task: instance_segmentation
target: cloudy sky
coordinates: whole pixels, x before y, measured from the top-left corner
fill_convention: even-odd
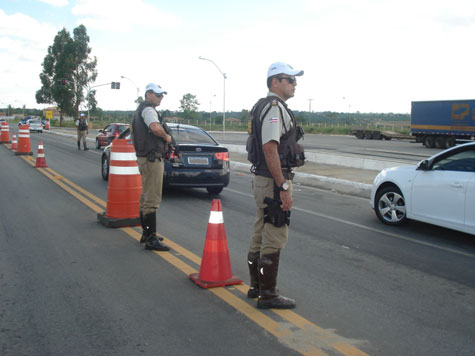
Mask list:
[[[211,62],[200,60],[199,56],[211,59],[226,74],[225,87],[226,110],[238,111],[251,108],[255,101],[266,94],[266,72],[271,62],[282,61],[306,72],[298,81],[296,96],[288,101],[291,108],[298,110],[353,112],[409,112],[411,100],[475,99],[475,0],[231,0],[1,0],[0,9],[0,107],[46,107],[35,102],[35,93],[41,86],[39,78],[43,60],[58,31],[65,27],[72,35],[73,29],[83,23],[87,28],[93,55],[98,58],[98,76],[96,85],[117,81],[121,82],[121,90],[112,90],[107,86],[97,87],[98,106],[105,110],[134,110],[137,87],[141,96],[147,82],[157,82],[170,93],[162,103],[162,109],[178,110],[180,98],[187,93],[196,94],[202,111],[223,111],[223,76]]]

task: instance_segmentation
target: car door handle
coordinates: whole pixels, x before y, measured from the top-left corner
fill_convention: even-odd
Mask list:
[[[452,183],[450,186],[454,188],[463,188],[463,184],[462,184],[458,182],[454,182],[456,183]]]

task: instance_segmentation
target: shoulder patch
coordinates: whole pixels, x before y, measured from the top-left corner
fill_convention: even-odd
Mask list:
[[[273,99],[271,105],[273,106],[277,106],[278,105],[278,101],[275,99]]]

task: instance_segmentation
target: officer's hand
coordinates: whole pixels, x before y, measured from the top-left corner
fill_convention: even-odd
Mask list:
[[[291,210],[293,201],[292,197],[289,191],[280,191],[280,198],[282,202],[282,203],[281,207],[283,211],[287,211]]]

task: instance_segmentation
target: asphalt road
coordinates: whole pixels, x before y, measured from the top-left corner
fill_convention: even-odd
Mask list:
[[[333,135],[305,134],[303,143],[306,151],[325,153],[330,153],[338,155],[350,155],[358,157],[371,157],[375,159],[405,162],[409,164],[413,164],[418,162],[441,151],[440,149],[434,149],[427,148],[420,143],[415,143],[415,140],[392,140],[388,141],[384,140],[358,140],[355,136]],[[213,132],[213,136],[221,143],[228,144],[245,145],[247,138],[247,133],[232,132],[232,133]]]
[[[100,178],[100,150],[78,151],[74,139],[46,134],[32,134],[32,150],[36,153],[37,141],[43,140],[48,169],[32,169],[33,161],[13,155],[5,145],[0,146],[1,187],[0,222],[0,355],[234,355],[257,354],[284,355],[300,354],[357,355],[474,355],[475,349],[475,236],[414,222],[398,229],[380,225],[365,199],[302,186],[295,189],[289,244],[282,253],[279,283],[281,292],[298,300],[294,312],[258,311],[245,296],[245,286],[202,290],[189,280],[187,274],[199,268],[213,196],[200,189],[166,191],[158,216],[158,231],[173,248],[172,253],[155,253],[144,251],[137,241],[138,232],[133,229],[106,229],[96,221],[97,209],[102,210],[107,199],[107,183]],[[251,176],[241,173],[233,173],[230,186],[220,195],[233,273],[248,283],[246,257],[253,219],[254,205],[251,195]]]

